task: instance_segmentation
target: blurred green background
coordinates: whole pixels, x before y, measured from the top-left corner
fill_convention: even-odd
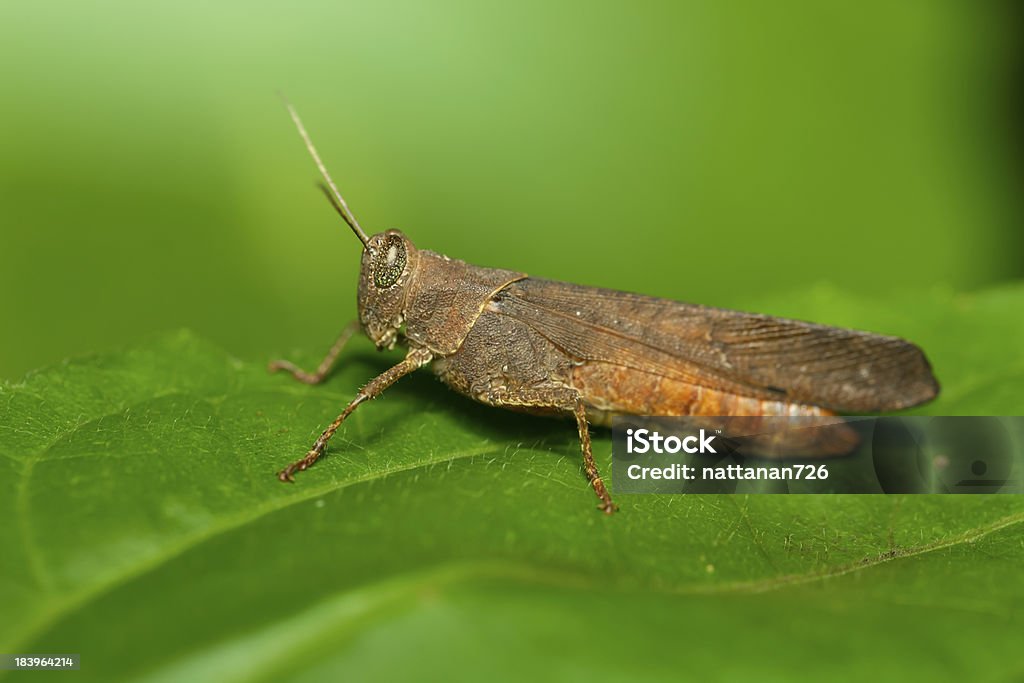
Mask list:
[[[418,245],[484,265],[711,304],[743,307],[756,296],[828,283],[856,295],[883,297],[894,291],[965,290],[1024,276],[1020,194],[1019,53],[1013,3],[871,2],[842,5],[791,1],[775,3],[401,2],[328,3],[58,2],[4,3],[0,10],[0,56],[4,66],[0,162],[0,377],[12,378],[70,355],[132,343],[161,330],[189,327],[242,357],[259,359],[296,348],[321,351],[354,313],[358,245],[313,186],[316,174],[275,93],[279,89],[293,100],[356,214],[369,230],[402,227]]]

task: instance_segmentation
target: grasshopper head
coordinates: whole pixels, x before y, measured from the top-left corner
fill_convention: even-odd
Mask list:
[[[286,101],[286,107],[297,129],[325,182],[319,186],[336,210],[364,246],[358,292],[358,305],[360,321],[366,333],[380,349],[393,347],[397,339],[398,332],[405,320],[407,293],[419,259],[418,252],[409,240],[398,230],[390,230],[368,237],[352,214],[326,169],[295,109]]]
[[[411,242],[402,232],[392,229],[369,237],[363,252],[358,292],[358,306],[360,321],[366,333],[380,349],[394,347],[399,329],[405,321],[407,296],[419,257],[416,249]]]

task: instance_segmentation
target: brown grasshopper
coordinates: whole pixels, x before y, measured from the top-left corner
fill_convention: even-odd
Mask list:
[[[358,290],[359,326],[381,351],[399,344],[409,350],[403,360],[370,381],[323,432],[305,456],[278,473],[279,480],[291,482],[296,471],[305,470],[318,459],[341,424],[362,403],[377,396],[402,377],[428,364],[449,387],[484,404],[539,414],[573,415],[577,424],[585,473],[606,514],[617,509],[595,466],[587,423],[607,425],[614,414],[712,416],[830,416],[836,411],[869,412],[901,409],[929,401],[939,388],[921,349],[899,338],[535,278],[518,271],[480,267],[417,247],[400,231],[390,230],[368,237],[357,222],[323,164],[293,106],[286,106],[327,186],[320,185],[334,207],[364,245]],[[357,325],[350,322],[315,372],[307,373],[286,360],[270,363],[270,371],[285,370],[309,385],[323,381]]]

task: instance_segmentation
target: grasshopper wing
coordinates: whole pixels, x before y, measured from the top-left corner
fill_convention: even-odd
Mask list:
[[[939,388],[921,348],[900,338],[761,315],[683,303],[641,295],[527,277],[502,289],[488,307],[529,325],[574,359],[616,364],[702,386],[756,398],[812,405],[844,412],[872,412],[906,408],[933,399]]]

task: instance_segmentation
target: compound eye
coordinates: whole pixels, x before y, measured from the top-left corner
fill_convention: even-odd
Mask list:
[[[406,251],[402,238],[397,235],[390,235],[384,241],[374,261],[374,283],[379,288],[386,288],[395,284],[404,270],[407,258]]]

